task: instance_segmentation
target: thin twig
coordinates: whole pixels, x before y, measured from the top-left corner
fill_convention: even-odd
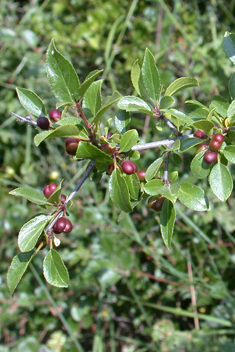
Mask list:
[[[139,151],[158,148],[161,146],[165,146],[167,148],[171,148],[171,147],[176,140],[183,140],[189,138],[193,138],[193,134],[188,134],[190,135],[180,135],[173,139],[166,139],[164,140],[147,143],[139,144],[134,145],[131,149],[131,150],[135,150]]]
[[[12,112],[11,113],[11,114],[16,116],[17,117],[17,121],[23,123],[27,123],[31,124],[35,126],[37,126],[37,122],[33,120],[30,116],[23,117]]]

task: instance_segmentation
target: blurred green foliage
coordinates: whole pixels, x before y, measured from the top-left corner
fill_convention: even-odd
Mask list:
[[[220,94],[229,99],[227,83],[233,69],[222,49],[222,41],[225,30],[232,31],[234,24],[235,1],[148,1],[106,0],[88,1],[79,0],[67,1],[8,1],[2,0],[0,39],[0,97],[0,227],[1,255],[0,278],[0,325],[1,331],[0,352],[37,351],[82,351],[80,343],[85,351],[107,352],[158,351],[203,351],[208,352],[235,351],[235,331],[233,327],[235,306],[233,273],[235,264],[234,237],[235,226],[234,219],[235,203],[233,197],[226,203],[222,204],[209,192],[211,208],[206,214],[186,212],[179,206],[173,245],[170,251],[166,250],[159,235],[158,216],[141,203],[133,214],[117,223],[119,212],[107,199],[107,178],[103,177],[99,183],[89,181],[83,186],[70,211],[70,218],[74,225],[74,229],[69,236],[61,237],[62,243],[60,252],[69,269],[71,280],[69,289],[59,289],[45,286],[35,268],[40,268],[41,258],[35,258],[33,267],[26,274],[15,295],[11,297],[7,290],[5,277],[10,261],[17,251],[16,240],[19,228],[39,210],[26,201],[8,196],[9,191],[21,185],[33,186],[40,192],[47,183],[65,179],[68,193],[74,188],[77,179],[86,170],[83,162],[75,163],[65,154],[62,141],[46,141],[37,149],[32,142],[35,132],[33,128],[16,122],[10,113],[25,114],[17,99],[15,91],[16,86],[34,90],[46,102],[48,110],[56,105],[45,75],[45,53],[51,38],[55,38],[56,45],[73,63],[82,80],[92,69],[104,69],[103,77],[105,81],[103,95],[109,95],[113,89],[117,89],[123,94],[133,94],[129,73],[134,60],[141,59],[146,46],[154,53],[162,80],[166,87],[175,77],[190,76],[199,79],[200,87],[195,93],[197,99],[206,104],[214,94]],[[148,141],[159,139],[159,134],[154,128],[154,121],[141,118],[133,119],[135,126]],[[208,320],[200,319],[200,330],[196,330],[190,291],[189,267],[192,271],[198,312],[209,316]],[[153,150],[142,155],[139,167],[144,168],[157,157]],[[177,105],[182,107],[186,99],[195,99],[191,91],[187,90],[179,95]],[[188,179],[192,179],[187,170],[178,169]],[[177,315],[177,308],[182,308],[186,314]],[[215,243],[214,248],[206,241],[207,237]],[[114,116],[114,110],[107,112],[107,118]],[[206,190],[208,185],[201,179],[201,186]],[[159,304],[155,308],[148,303]],[[213,318],[221,318],[220,323]]]

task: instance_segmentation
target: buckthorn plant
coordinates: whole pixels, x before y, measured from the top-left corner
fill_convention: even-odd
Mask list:
[[[192,77],[180,77],[166,87],[163,86],[159,75],[154,56],[147,47],[144,53],[142,62],[135,60],[131,70],[131,80],[136,94],[125,96],[116,91],[106,99],[101,98],[102,80],[98,78],[102,71],[94,70],[81,82],[73,66],[57,49],[53,39],[47,51],[46,58],[47,77],[53,94],[57,100],[56,107],[48,112],[46,106],[38,96],[30,90],[23,88],[16,89],[20,102],[27,112],[27,116],[20,116],[13,112],[18,121],[31,124],[42,129],[34,138],[34,142],[37,147],[46,140],[52,143],[54,138],[65,139],[65,145],[65,157],[78,164],[78,160],[87,160],[87,167],[72,193],[68,195],[61,194],[63,187],[63,180],[57,184],[45,185],[43,192],[27,187],[16,188],[10,192],[11,195],[23,197],[41,207],[41,211],[21,227],[18,237],[18,245],[21,252],[14,257],[7,274],[8,289],[13,294],[28,266],[38,251],[44,248],[45,258],[43,262],[43,272],[46,280],[49,284],[59,287],[67,287],[69,283],[69,273],[59,254],[60,240],[54,235],[64,233],[69,235],[72,230],[72,224],[68,218],[72,200],[85,182],[97,182],[96,187],[99,187],[99,177],[106,177],[111,201],[120,210],[120,219],[132,212],[137,204],[146,204],[147,198],[149,207],[156,211],[154,215],[150,208],[149,216],[154,216],[159,224],[162,239],[167,249],[171,247],[178,203],[192,211],[207,211],[209,204],[203,185],[208,182],[210,189],[221,202],[225,202],[231,195],[233,187],[233,180],[231,174],[231,165],[235,163],[235,82],[234,75],[228,84],[232,100],[228,101],[219,96],[214,96],[208,107],[195,99],[186,101],[184,110],[178,110],[175,106],[176,100],[175,95],[186,89],[198,88],[198,80]],[[132,118],[136,113],[140,116],[148,114],[153,120],[159,135],[157,140],[147,140],[133,127]],[[225,52],[232,60],[231,53],[235,51],[235,34],[225,33],[223,44]],[[148,153],[150,149],[154,150],[156,159],[142,170],[141,154]],[[178,174],[177,167],[184,169],[189,160],[193,178],[186,180]],[[105,119],[105,112],[114,105],[118,110],[111,120]],[[162,134],[162,125],[168,133],[167,139]],[[51,209],[50,215],[42,213],[45,208]],[[88,180],[91,174],[100,176]],[[197,108],[197,115],[193,113]]]

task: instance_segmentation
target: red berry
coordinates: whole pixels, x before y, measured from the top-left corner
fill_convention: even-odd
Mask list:
[[[63,194],[61,194],[61,203],[64,203],[66,199],[66,196]]]
[[[214,134],[212,137],[212,141],[220,142],[221,145],[224,141],[224,136],[222,134],[218,133],[219,134]]]
[[[56,189],[58,186],[55,184],[50,184],[46,186],[43,190],[43,192],[46,198],[49,198]]]
[[[221,142],[217,141],[212,139],[210,142],[210,145],[211,149],[215,150],[219,150],[221,146]]]
[[[129,175],[130,175],[137,172],[138,168],[136,164],[132,161],[128,160],[125,160],[122,164],[122,168],[123,172]]]
[[[139,170],[138,172],[137,170],[137,175],[139,179],[141,182],[145,181],[145,175],[146,171],[144,170]]]
[[[107,135],[107,139],[108,139],[114,134],[112,132],[108,132]]]
[[[56,222],[53,227],[53,232],[57,234],[61,233],[62,232],[67,233],[71,232],[72,228],[72,223],[65,217],[60,217]]]
[[[70,137],[65,140],[66,152],[70,155],[76,155],[77,148],[80,141],[79,139],[71,137]]]
[[[148,206],[153,209],[153,210],[157,212],[161,211],[163,204],[165,200],[165,197],[161,196],[153,196],[149,198],[148,202]]]
[[[65,219],[67,220],[66,225],[63,231],[63,232],[67,234],[68,233],[70,233],[73,227],[73,226],[69,219]]]
[[[198,130],[194,132],[194,137],[196,137],[202,139],[206,139],[207,137],[206,133],[202,130]]]
[[[208,150],[205,154],[203,159],[206,163],[210,164],[214,163],[217,159],[217,153],[213,151]]]
[[[49,115],[51,119],[57,122],[58,121],[61,119],[62,112],[60,110],[56,109],[52,109],[49,111]]]
[[[48,130],[49,128],[49,122],[48,118],[41,116],[43,117],[39,117],[37,120],[37,126],[44,130]]]

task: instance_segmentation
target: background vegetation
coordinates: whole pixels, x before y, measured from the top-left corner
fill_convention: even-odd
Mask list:
[[[34,259],[34,264],[26,274],[15,295],[11,297],[6,287],[6,272],[12,258],[17,252],[17,234],[23,223],[38,211],[32,204],[7,195],[9,191],[21,185],[32,186],[41,191],[46,184],[64,179],[68,193],[72,190],[78,177],[84,172],[84,165],[72,162],[65,153],[62,141],[47,141],[37,148],[33,145],[34,128],[16,122],[10,111],[25,115],[25,111],[19,104],[15,91],[16,86],[34,90],[47,104],[48,110],[56,105],[45,74],[45,53],[51,38],[55,38],[57,48],[72,61],[82,80],[92,69],[104,69],[104,95],[109,95],[114,88],[124,95],[133,93],[129,74],[132,64],[137,58],[141,60],[146,46],[155,54],[161,78],[165,86],[177,77],[190,76],[199,79],[200,89],[191,91],[187,90],[178,96],[178,107],[183,107],[185,100],[197,98],[206,105],[216,93],[229,99],[227,83],[233,69],[222,48],[223,35],[226,30],[234,32],[235,16],[235,1],[143,1],[139,0],[85,1],[81,0],[67,1],[2,1],[0,44],[0,96],[0,215],[0,259],[0,325],[1,329],[0,352],[73,351],[113,352],[152,351],[177,352],[195,351],[235,351],[234,336],[235,287],[233,277],[235,266],[234,235],[235,227],[235,203],[232,196],[225,204],[220,204],[213,194],[209,193],[211,208],[207,213],[185,212],[183,207],[179,206],[172,249],[167,251],[158,232],[158,216],[142,202],[133,214],[118,223],[119,210],[108,200],[106,177],[102,178],[99,184],[88,181],[82,188],[74,203],[69,216],[75,227],[70,235],[61,237],[62,243],[60,252],[69,269],[71,280],[69,289],[58,289],[45,285],[41,272],[41,260]],[[138,115],[133,121],[135,126],[148,142],[162,138],[154,127],[154,120]],[[145,169],[155,158],[155,151],[148,151],[142,155],[138,166]],[[188,169],[178,171],[187,179],[193,180]],[[111,109],[107,114],[107,118],[115,116],[115,111]],[[196,308],[192,302],[193,290],[196,294]],[[201,315],[199,321],[195,317],[196,309]],[[202,181],[201,186],[207,189],[207,184]]]

